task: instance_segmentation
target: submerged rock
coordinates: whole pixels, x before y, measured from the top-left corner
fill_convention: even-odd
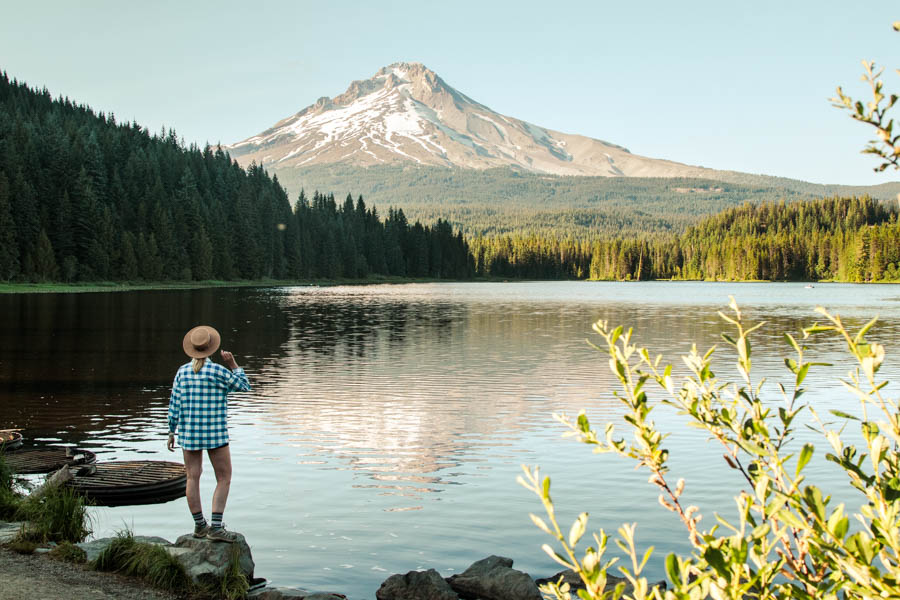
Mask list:
[[[458,596],[436,570],[430,569],[426,571],[411,571],[405,574],[396,574],[391,576],[381,584],[380,588],[376,592],[376,600],[459,600]]]
[[[512,559],[496,556],[491,556],[474,563],[461,574],[454,575],[447,579],[450,586],[462,599],[503,600],[542,600],[541,594],[534,580],[526,573],[511,568],[513,563]]]
[[[290,588],[273,587],[275,588],[265,588],[248,594],[248,598],[252,600],[346,600],[346,596],[341,594],[326,592],[313,592]]]
[[[196,538],[191,534],[185,534],[178,538],[174,546],[167,547],[167,551],[178,559],[185,568],[190,578],[197,584],[203,587],[215,585],[222,579],[230,564],[233,552],[238,552],[241,571],[246,575],[248,579],[252,578],[255,567],[250,548],[243,535],[237,533],[237,540],[233,543],[212,541],[205,538]]]

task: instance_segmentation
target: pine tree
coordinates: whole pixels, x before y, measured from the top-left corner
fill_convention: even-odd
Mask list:
[[[16,241],[15,224],[12,215],[9,199],[9,183],[4,172],[0,170],[0,280],[8,281],[16,277],[19,273],[20,267],[18,249]]]
[[[34,246],[35,248],[33,258],[33,275],[36,280],[41,281],[54,281],[58,279],[59,275],[59,269],[55,258],[55,254],[48,236],[44,230],[42,229]]]

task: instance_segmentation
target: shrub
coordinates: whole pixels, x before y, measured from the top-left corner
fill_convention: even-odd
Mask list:
[[[133,553],[134,544],[138,543],[134,540],[133,535],[130,531],[127,530],[119,532],[109,545],[91,562],[91,566],[95,569],[101,571],[117,571],[123,567]]]
[[[79,564],[86,562],[86,551],[72,543],[67,541],[63,541],[49,551],[49,556],[56,559],[68,562]]]
[[[13,520],[18,512],[21,501],[21,494],[17,491],[15,483],[15,475],[4,460],[2,451],[0,451],[0,520]]]
[[[237,545],[233,544],[231,548],[231,554],[228,567],[221,581],[221,585],[216,596],[228,600],[239,600],[246,597],[249,590],[249,582],[240,565],[241,550]]]
[[[31,525],[24,534],[30,539],[41,542],[53,541],[60,542],[64,541],[75,542],[83,541],[91,532],[89,528],[89,519],[84,499],[74,491],[66,487],[58,487],[49,490],[37,498],[27,497],[20,503],[17,518],[29,521]]]
[[[18,536],[6,544],[5,547],[19,554],[33,554],[38,547],[38,543]]]
[[[838,426],[824,421],[810,405],[801,402],[804,380],[815,363],[803,361],[806,348],[791,333],[784,336],[796,356],[784,360],[793,377],[792,390],[778,385],[785,404],[776,406],[760,397],[764,381],[753,383],[750,336],[761,324],[747,328],[732,297],[733,317],[719,313],[736,331],[722,338],[737,351],[738,383],[720,381],[710,368],[714,348],[701,355],[695,348],[683,359],[690,373],[677,383],[670,365],[661,366],[661,359],[632,343],[632,334],[598,321],[593,328],[603,338],[611,369],[623,389],[615,395],[626,408],[625,420],[635,435],[632,442],[616,438],[611,422],[599,436],[582,410],[575,420],[556,415],[571,430],[566,434],[594,447],[594,452],[612,452],[631,459],[650,472],[649,481],[660,489],[660,502],[680,519],[694,550],[690,556],[667,555],[665,564],[670,590],[651,590],[642,572],[653,550],[637,554],[633,525],[622,525],[616,543],[630,559],[630,566],[618,568],[634,588],[627,598],[701,599],[706,598],[742,600],[746,598],[851,599],[900,597],[900,408],[897,401],[881,395],[886,382],[876,378],[885,356],[884,346],[864,339],[876,321],[872,320],[854,334],[847,330],[839,316],[817,309],[827,322],[803,329],[802,342],[814,334],[829,333],[843,341],[855,365],[842,384],[862,404],[859,416],[831,410],[841,421]],[[734,523],[717,516],[719,524],[703,530],[699,508],[682,502],[686,482],[669,477],[668,451],[663,445],[666,435],[656,428],[649,414],[661,403],[675,408],[722,445],[726,467],[738,471],[745,485],[735,495],[738,510]],[[541,478],[539,470],[525,468],[520,483],[540,497],[549,521],[532,514],[534,524],[558,540],[562,554],[545,544],[543,549],[557,561],[578,573],[586,589],[576,592],[584,600],[622,597],[624,585],[606,590],[606,573],[617,560],[603,558],[609,538],[602,530],[579,559],[575,549],[586,530],[588,514],[581,513],[565,536],[555,516],[548,478]],[[852,533],[844,504],[830,508],[831,499],[816,486],[804,485],[803,471],[816,450],[811,443],[798,448],[791,443],[798,415],[805,411],[831,451],[825,457],[843,468],[849,483],[863,495],[863,504],[855,517],[859,524]],[[859,449],[842,441],[841,432],[853,422],[859,426],[865,447]],[[553,598],[568,600],[573,595],[567,584],[550,584],[541,589]],[[651,400],[646,387],[653,382],[666,394],[660,402]]]
[[[188,589],[191,584],[183,565],[162,546],[135,541],[131,532],[127,530],[119,533],[116,537],[91,564],[94,569],[102,571],[110,571],[139,578],[156,587],[167,590],[182,591]]]

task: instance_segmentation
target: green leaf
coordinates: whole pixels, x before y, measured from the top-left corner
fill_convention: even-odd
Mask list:
[[[804,497],[809,508],[813,511],[820,521],[825,521],[825,504],[822,497],[821,492],[816,486],[807,486],[804,490]]]
[[[806,443],[803,447],[799,456],[796,471],[794,476],[799,476],[800,473],[805,466],[806,466],[813,455],[814,450],[814,446],[810,443]]]
[[[776,516],[782,521],[793,528],[801,530],[808,530],[808,525],[801,520],[789,510],[784,509],[777,512]]]
[[[665,567],[667,575],[670,581],[674,583],[677,583],[681,581],[680,566],[678,559],[674,553],[670,553],[665,560]]]
[[[729,575],[724,555],[720,549],[709,546],[703,551],[703,556],[709,565],[713,567],[718,574],[723,577],[727,577]]]
[[[785,332],[784,337],[786,340],[798,354],[801,353],[801,349],[799,345],[791,334]]]
[[[654,546],[650,546],[645,553],[639,566],[637,570],[638,572],[642,571],[654,550]]]
[[[862,342],[866,333],[872,328],[877,321],[879,317],[875,317],[864,325],[862,329],[858,332],[853,341],[858,344]]]
[[[838,417],[853,420],[859,421],[859,418],[842,411],[832,409],[828,411],[834,415]]]
[[[833,532],[834,536],[838,539],[843,539],[846,535],[848,531],[849,527],[849,520],[844,516],[835,526]]]

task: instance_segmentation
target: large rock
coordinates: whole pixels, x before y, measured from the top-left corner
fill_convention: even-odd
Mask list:
[[[474,563],[461,574],[454,575],[447,579],[449,586],[465,600],[481,599],[486,600],[542,600],[541,594],[534,580],[526,573],[511,568],[513,563],[512,559],[496,556],[491,556]]]
[[[563,582],[570,584],[570,593],[575,597],[578,589],[586,589],[585,585],[578,574],[572,570],[565,570],[547,578],[536,579],[536,584],[541,585],[551,582],[557,582],[562,578]],[[605,591],[610,591],[621,582],[625,584],[623,594],[631,594],[634,588],[626,578],[607,574],[607,583]],[[666,590],[667,585],[665,579],[649,584],[649,588],[658,587],[661,591]]]
[[[185,568],[189,576],[194,582],[202,587],[213,586],[220,582],[230,564],[234,547],[239,553],[239,561],[241,569],[248,579],[252,578],[255,567],[250,548],[243,535],[237,533],[237,540],[232,543],[214,541],[204,538],[196,538],[191,534],[186,534],[179,537],[173,547],[167,547],[167,551],[178,559]]]
[[[458,596],[436,570],[430,569],[426,571],[411,571],[405,574],[396,574],[391,576],[381,584],[380,588],[376,592],[376,600],[459,600]]]

